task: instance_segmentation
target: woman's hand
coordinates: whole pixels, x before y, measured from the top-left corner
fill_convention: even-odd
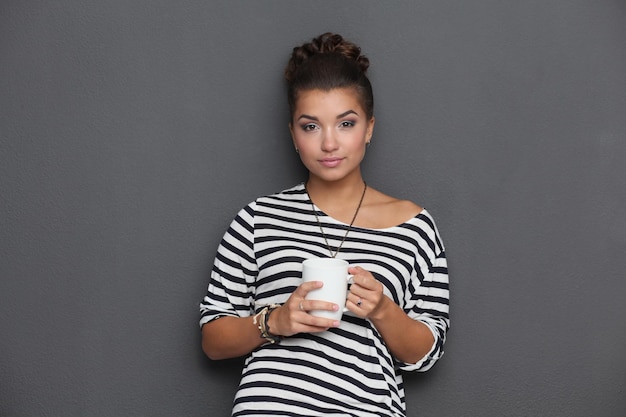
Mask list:
[[[389,299],[383,294],[383,286],[369,271],[357,266],[355,267],[350,267],[348,272],[353,276],[353,283],[348,294],[346,306],[350,311],[359,317],[364,318],[370,318],[374,319]]]
[[[353,283],[348,294],[346,306],[351,312],[360,317],[369,319],[379,332],[393,355],[399,360],[408,363],[416,363],[428,353],[434,342],[433,334],[425,324],[411,318],[390,298],[383,293],[383,285],[369,272],[357,266],[349,268],[349,272],[353,275]]]
[[[322,310],[337,311],[340,307],[334,303],[318,300],[305,300],[306,295],[311,291],[322,287],[322,282],[318,281],[304,282],[294,291],[286,302],[280,307],[274,310],[270,315],[268,320],[269,330],[270,333],[277,336],[291,336],[298,333],[312,333],[325,331],[332,327],[338,327],[340,322],[337,320],[312,316],[308,311],[315,310]]]

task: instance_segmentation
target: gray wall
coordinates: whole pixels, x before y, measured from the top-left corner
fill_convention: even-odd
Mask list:
[[[626,2],[602,0],[339,2],[322,1],[222,2],[198,0],[4,1],[0,4],[0,416],[227,416],[237,383],[241,361],[211,362],[201,354],[196,312],[219,239],[236,211],[256,196],[282,190],[304,178],[290,143],[281,73],[291,47],[327,30],[338,31],[361,44],[372,62],[371,78],[375,87],[377,126],[365,166],[366,180],[375,187],[426,206],[436,218],[448,250],[452,284],[452,325],[445,357],[430,373],[407,376],[409,416],[616,416],[626,416],[626,215]]]

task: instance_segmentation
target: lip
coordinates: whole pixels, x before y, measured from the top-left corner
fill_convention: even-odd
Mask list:
[[[339,165],[343,160],[343,158],[337,157],[331,157],[329,158],[324,158],[319,160],[320,164],[324,166],[329,168],[333,168]]]

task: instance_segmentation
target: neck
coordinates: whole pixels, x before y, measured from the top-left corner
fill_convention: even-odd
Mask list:
[[[307,192],[313,204],[320,208],[324,212],[332,217],[345,223],[350,223],[354,222],[355,216],[364,201],[365,193],[367,187],[363,179],[359,177],[359,182],[340,185],[336,183],[329,185],[325,183],[321,184],[314,181],[310,181],[305,184]],[[358,201],[358,208],[355,209]]]
[[[362,205],[365,195],[368,186],[363,181],[363,186],[359,200],[357,205],[349,220],[345,219],[345,203],[334,200],[329,203],[333,203],[335,208],[340,208],[338,212],[339,216],[337,217],[340,221],[347,222],[349,221],[349,225],[346,230],[346,231],[337,248],[333,249],[330,245],[316,211],[310,193],[309,196],[311,199],[311,207],[318,225],[330,254],[330,258],[335,258],[341,249],[358,215]],[[344,192],[346,195],[350,193],[344,186]],[[322,208],[327,214],[334,215],[330,213]],[[307,188],[305,183],[305,189]]]
[[[308,193],[312,200],[320,207],[327,204],[334,205],[342,205],[353,201],[360,198],[366,183],[360,175],[358,178],[346,179],[339,181],[328,182],[320,180],[316,178],[309,177],[305,184]]]

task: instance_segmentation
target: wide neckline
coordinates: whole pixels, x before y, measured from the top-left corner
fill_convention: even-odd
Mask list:
[[[365,227],[356,225],[352,225],[351,228],[356,230],[356,229],[382,232],[400,228],[412,222],[418,220],[422,216],[427,215],[427,211],[426,208],[422,207],[422,210],[417,214],[398,224],[386,227],[380,228]],[[346,227],[350,227],[348,223],[341,221],[326,213],[313,202],[306,191],[304,182],[299,184],[299,186],[303,192],[303,196],[306,202],[320,215],[324,216],[324,218],[330,219],[334,223]]]

